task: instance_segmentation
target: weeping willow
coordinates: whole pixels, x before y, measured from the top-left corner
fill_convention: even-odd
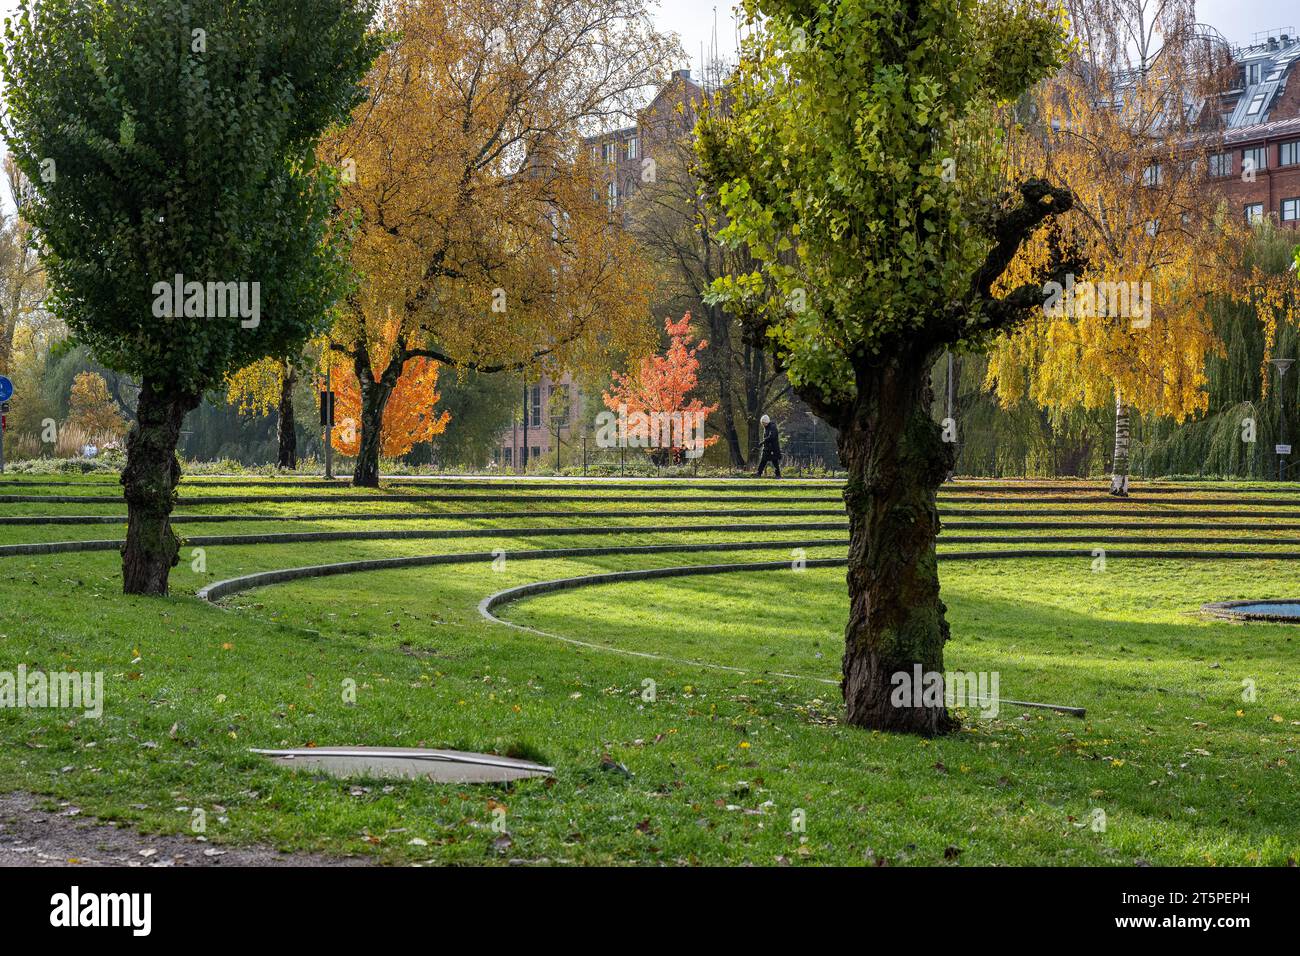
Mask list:
[[[1218,296],[1207,304],[1222,351],[1207,358],[1206,373],[1207,410],[1198,417],[1180,423],[1152,413],[1132,420],[1131,471],[1143,477],[1229,477],[1271,479],[1278,473],[1274,445],[1289,443],[1300,450],[1300,360],[1280,379],[1269,358],[1300,359],[1300,331],[1295,324],[1300,298],[1299,292],[1286,301],[1261,304]],[[1095,477],[1109,472],[1114,422],[1113,410],[1076,408],[1052,412],[1024,398],[1005,410],[984,387],[987,360],[978,353],[955,357],[953,394],[958,446],[957,474],[996,477]],[[1271,276],[1286,276],[1292,262],[1297,234],[1265,225],[1258,229],[1244,255],[1244,266]],[[947,414],[947,361],[942,357],[932,371],[935,419],[942,420]],[[1300,463],[1287,477],[1300,477]],[[1300,291],[1300,279],[1291,283]]]
[[[1247,302],[1214,301],[1210,306],[1216,336],[1223,345],[1223,353],[1207,359],[1208,410],[1201,418],[1178,425],[1168,420],[1148,415],[1141,420],[1132,462],[1134,471],[1145,476],[1184,476],[1274,478],[1277,472],[1276,444],[1300,444],[1300,363],[1280,377],[1270,358],[1300,358],[1300,330],[1296,328],[1297,295],[1293,293],[1283,301],[1257,306]],[[1265,225],[1257,231],[1246,254],[1246,268],[1257,267],[1268,276],[1285,276],[1292,262],[1296,234]]]

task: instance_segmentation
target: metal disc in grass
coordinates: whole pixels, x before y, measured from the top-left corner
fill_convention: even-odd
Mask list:
[[[294,769],[317,771],[338,777],[404,778],[443,783],[498,783],[530,778],[545,778],[553,775],[553,768],[529,761],[489,754],[442,750],[358,746],[354,747],[320,747],[286,750],[252,749],[278,765]]]

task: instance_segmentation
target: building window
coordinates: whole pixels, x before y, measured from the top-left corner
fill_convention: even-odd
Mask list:
[[[540,459],[540,455],[541,451],[539,446],[533,446],[531,449],[531,458],[535,460]]]
[[[1233,158],[1231,153],[1212,154],[1209,158],[1209,173],[1211,177],[1227,177],[1232,175],[1233,169]]]
[[[1262,112],[1268,94],[1263,93],[1257,93],[1252,98],[1247,111],[1247,116],[1254,116]]]
[[[506,466],[511,466],[513,463],[512,459],[513,457],[513,448],[508,446],[503,449],[503,461]]]
[[[612,180],[608,183],[607,190],[608,204],[611,211],[616,208],[618,201],[618,187],[616,182]]]
[[[638,136],[631,136],[627,142],[627,159],[636,159],[638,154]]]
[[[607,162],[613,162],[615,155],[615,144],[610,142],[603,143],[603,159]]]
[[[591,148],[591,158],[593,162],[599,160],[599,150],[598,146],[594,145]]]
[[[1280,165],[1284,166],[1295,165],[1300,162],[1300,139],[1280,144],[1279,151]]]
[[[1244,213],[1246,224],[1253,225],[1262,222],[1264,218],[1264,207],[1262,203],[1249,203],[1244,206]]]
[[[1261,63],[1252,63],[1246,65],[1246,85],[1250,86],[1260,82],[1263,64]],[[1251,111],[1256,113],[1256,110]]]
[[[1143,185],[1149,187],[1159,186],[1163,180],[1163,176],[1162,165],[1158,163],[1148,165],[1144,170],[1143,175]]]
[[[1300,198],[1291,198],[1282,201],[1280,209],[1280,217],[1282,222],[1293,222],[1300,221]]]
[[[1242,155],[1242,174],[1250,173],[1268,168],[1266,147],[1243,148]]]
[[[531,387],[529,394],[530,400],[530,407],[529,420],[526,424],[533,426],[541,425],[542,419],[541,388],[540,384]]]

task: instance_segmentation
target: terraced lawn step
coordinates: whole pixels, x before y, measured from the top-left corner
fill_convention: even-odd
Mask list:
[[[382,494],[345,494],[326,496],[286,495],[218,495],[178,498],[175,506],[182,507],[206,504],[307,503],[414,502],[525,502],[529,501],[600,502],[644,502],[655,499],[642,496],[533,494],[529,495],[392,495]],[[823,503],[840,500],[838,495],[805,496],[739,495],[695,495],[677,497],[669,500],[680,501],[721,502],[726,501]],[[0,495],[0,504],[30,503],[91,504],[119,501],[119,495]]]
[[[630,511],[626,510],[602,511],[518,511],[387,513],[382,512],[289,514],[209,515],[172,515],[171,523],[349,520],[367,521],[466,520],[505,518],[551,518],[580,517],[585,518],[716,517],[801,516],[844,515],[844,508],[821,509],[739,509]],[[0,516],[0,525],[79,524],[125,524],[127,516],[124,512],[117,515],[44,515]]]
[[[942,493],[937,497],[940,503],[986,504],[999,503],[1058,504],[1090,505],[1100,510],[1122,510],[1129,507],[1142,507],[1157,504],[1162,507],[1169,506],[1263,506],[1287,508],[1300,508],[1300,495],[1283,497],[1219,498],[1192,497],[1178,498],[1161,498],[1155,501],[1134,497],[1119,499],[1108,495],[1043,497],[1017,497],[1011,494],[970,496],[962,495],[946,495]]]
[[[1150,530],[1157,527],[1162,530],[1227,530],[1231,529],[1252,530],[1261,529],[1259,525],[1254,525],[1163,520],[1177,515],[1155,515],[1141,521],[1047,521],[1025,520],[991,521],[943,521],[941,531],[945,529],[984,530],[1007,530],[1024,529],[1028,530],[1077,529],[1120,530]],[[1300,531],[1300,522],[1270,522],[1265,527],[1270,531]]]
[[[1276,511],[1270,512],[1259,511],[1182,509],[1162,511],[1147,511],[1139,509],[1131,509],[1120,512],[1123,518],[1145,518],[1150,519],[1173,518],[1227,518],[1264,520],[1290,516],[1283,512]],[[995,517],[1007,514],[1008,510],[951,508],[940,507],[939,514],[957,517]],[[1022,513],[1050,517],[1096,516],[1098,512],[1091,510],[1072,510],[1057,508],[1035,508]]]
[[[491,562],[498,558],[498,552],[476,552],[472,553],[446,553],[353,561],[264,571],[216,582],[199,590],[197,597],[214,603],[233,594],[272,584],[301,579],[444,564]],[[609,547],[515,550],[508,552],[512,560],[550,560],[562,558],[661,553],[714,552],[843,546],[848,542],[795,539],[784,541],[759,541],[724,543],[629,545]],[[788,568],[791,561],[780,562]],[[806,563],[816,566],[811,559]]]
[[[833,522],[792,523],[776,527],[765,524],[739,524],[723,526],[623,526],[589,527],[488,528],[398,531],[344,531],[298,532],[245,535],[219,535],[186,537],[185,546],[225,546],[361,540],[400,540],[482,538],[513,538],[567,536],[590,536],[632,534],[745,533],[799,530],[834,530],[847,528],[847,521]],[[86,541],[49,542],[0,546],[0,557],[84,551],[117,550],[123,543],[121,539],[101,539]],[[848,545],[846,539],[830,543]]]

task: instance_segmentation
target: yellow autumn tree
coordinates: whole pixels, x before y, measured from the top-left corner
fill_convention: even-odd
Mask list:
[[[451,7],[433,0],[395,0],[384,7],[383,24],[396,37],[369,74],[370,100],[355,111],[351,125],[323,143],[320,155],[343,171],[342,216],[353,222],[353,262],[360,280],[331,336],[330,348],[349,368],[358,385],[360,409],[355,485],[376,486],[384,410],[416,357],[490,373],[539,365],[552,372],[603,367],[619,348],[650,349],[655,333],[646,305],[654,282],[651,266],[628,236],[612,223],[603,187],[580,138],[620,115],[630,116],[641,91],[657,79],[675,44],[654,32],[641,0],[463,0]]]
[[[1135,410],[1183,419],[1207,408],[1205,359],[1220,350],[1207,304],[1213,295],[1237,295],[1244,286],[1234,266],[1244,229],[1206,198],[1207,156],[1215,140],[1213,95],[1223,71],[1218,48],[1196,29],[1190,0],[1156,0],[1146,5],[1119,0],[1071,0],[1070,9],[1074,48],[1068,63],[1018,105],[1009,138],[1009,156],[1016,178],[1041,177],[1074,192],[1074,209],[1027,243],[1003,279],[1005,288],[1015,287],[1062,252],[1078,264],[1066,282],[1045,285],[1042,315],[994,344],[986,383],[1007,407],[1027,396],[1040,406],[1058,409],[1114,405],[1116,418],[1112,494],[1127,494],[1130,416]]]
[[[102,376],[95,372],[83,371],[76,376],[70,389],[68,426],[83,432],[87,438],[98,441],[108,439],[118,439],[125,433],[127,425]]]
[[[226,378],[227,402],[237,406],[240,414],[268,415],[273,408],[277,410],[278,465],[284,468],[292,469],[297,467],[297,444],[293,393],[297,383],[297,364],[295,359],[267,357],[242,368]]]

